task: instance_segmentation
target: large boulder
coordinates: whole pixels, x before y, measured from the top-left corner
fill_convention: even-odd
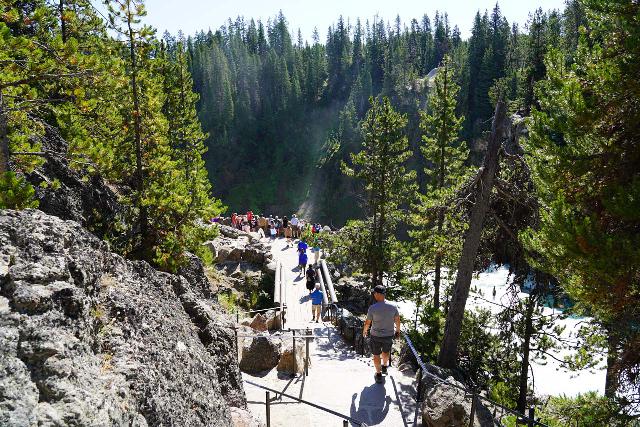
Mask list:
[[[0,210],[0,425],[15,426],[48,425],[173,425],[190,426],[203,425],[232,426],[230,405],[246,408],[246,403],[234,349],[233,330],[213,301],[208,301],[206,285],[197,268],[183,271],[186,277],[159,272],[144,262],[132,262],[110,252],[107,245],[73,221],[64,221],[35,210],[16,211]]]
[[[241,371],[249,373],[257,373],[262,371],[269,370],[277,366],[280,359],[282,348],[282,343],[280,338],[264,336],[262,337],[254,337],[251,341],[245,342],[242,352],[242,357],[240,363],[240,367]]]
[[[263,245],[258,243],[246,246],[241,256],[243,261],[259,265],[263,265],[268,258],[270,258],[270,253],[268,249]]]
[[[346,309],[342,309],[339,313],[338,324],[338,328],[345,340],[349,342],[353,343],[361,332],[364,325],[364,321],[355,316],[349,311]]]
[[[451,385],[452,383],[462,388],[463,384],[444,370],[431,365],[427,365],[429,373],[423,373],[424,400],[421,408],[423,425],[429,427],[469,426],[470,422],[471,408],[471,396],[458,388]],[[473,422],[473,426],[484,427],[492,427],[500,424],[495,423],[490,411],[477,399]],[[445,380],[451,384],[441,382],[432,376]]]
[[[268,331],[267,317],[265,315],[261,313],[257,313],[253,318],[249,324],[249,325],[253,330],[262,332],[267,331]]]
[[[269,310],[264,313],[266,320],[266,325],[268,330],[271,331],[277,330],[281,328],[281,319],[280,312],[275,310]]]
[[[300,374],[304,372],[304,368],[306,353],[305,355],[306,348],[304,339],[296,340],[295,351],[293,345],[293,340],[291,339],[286,341],[283,345],[280,358],[277,367],[278,372],[291,373],[298,373]],[[309,366],[311,362],[311,358],[309,358]]]

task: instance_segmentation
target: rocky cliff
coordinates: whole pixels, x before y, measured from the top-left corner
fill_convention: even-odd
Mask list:
[[[132,262],[112,253],[107,245],[76,222],[60,219],[37,210],[15,211],[0,211],[0,425],[15,426],[48,425],[125,425],[228,426],[242,416],[246,403],[233,345],[233,332],[213,300],[210,288],[199,260],[195,258],[177,275],[158,272],[144,262]]]

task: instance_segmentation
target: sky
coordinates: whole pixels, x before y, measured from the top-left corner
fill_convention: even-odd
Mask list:
[[[392,23],[398,14],[407,25],[414,18],[419,21],[425,13],[429,15],[432,21],[436,11],[447,12],[451,26],[458,25],[465,40],[469,36],[476,11],[492,10],[497,0],[315,0],[276,0],[146,0],[145,4],[148,12],[145,22],[155,27],[160,35],[166,30],[173,34],[181,30],[187,35],[192,35],[200,30],[217,29],[226,22],[229,17],[243,16],[247,18],[261,19],[266,23],[267,18],[272,17],[282,10],[289,23],[294,40],[299,27],[305,40],[310,41],[314,27],[318,28],[321,40],[325,41],[328,27],[337,21],[340,15],[354,23],[358,16],[363,22],[377,15]],[[528,18],[529,13],[540,7],[544,10],[563,9],[564,0],[537,0],[533,1],[513,0],[503,0],[498,3],[503,13],[511,25],[515,21],[523,28]]]

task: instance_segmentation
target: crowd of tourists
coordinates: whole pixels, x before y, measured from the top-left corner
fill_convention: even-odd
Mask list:
[[[247,232],[256,232],[262,237],[269,237],[273,239],[280,237],[287,238],[290,246],[293,239],[299,239],[304,235],[318,233],[322,230],[322,225],[313,223],[301,218],[298,218],[296,214],[292,214],[291,217],[285,216],[282,217],[270,215],[268,217],[255,214],[249,210],[246,214],[242,215],[235,213],[231,216],[231,226],[240,230]]]

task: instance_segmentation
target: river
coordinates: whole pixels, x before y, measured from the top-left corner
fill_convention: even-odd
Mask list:
[[[563,368],[560,363],[550,358],[544,361],[534,361],[532,364],[534,391],[537,396],[548,395],[563,395],[572,396],[589,391],[595,391],[603,395],[606,369],[603,362],[594,370],[569,371]],[[502,307],[492,303],[508,302],[509,285],[513,279],[506,267],[490,267],[472,280],[470,296],[467,302],[467,309],[485,308],[496,314]],[[577,331],[579,324],[589,320],[584,318],[567,318],[556,321],[558,325],[566,326],[561,336],[563,338],[570,339]],[[411,319],[415,318],[415,303],[411,301],[401,301],[396,303],[403,317]],[[561,360],[570,353],[570,349],[560,349],[551,354]],[[545,307],[544,314],[550,314],[559,310]],[[518,297],[525,298],[528,294],[520,293]],[[495,298],[492,296],[494,285],[496,293]]]

